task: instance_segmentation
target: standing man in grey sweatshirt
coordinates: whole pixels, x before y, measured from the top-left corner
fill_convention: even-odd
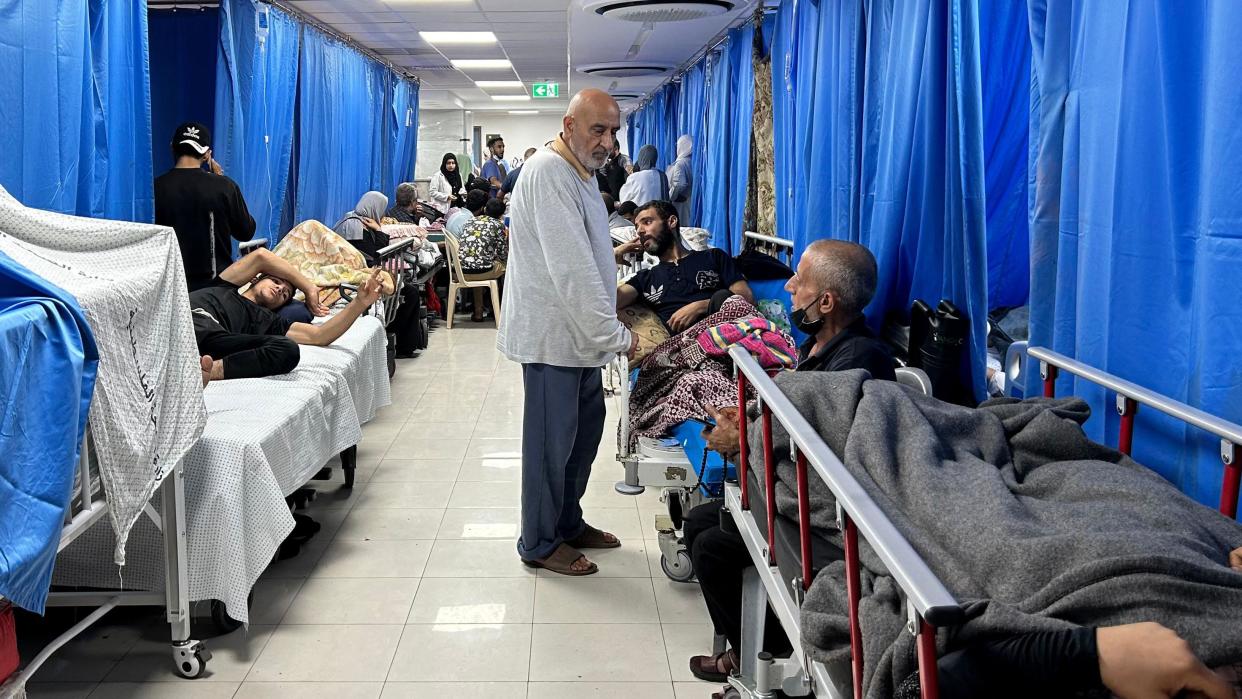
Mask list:
[[[617,353],[632,353],[637,342],[616,316],[616,268],[605,208],[594,175],[610,154],[621,124],[618,104],[602,90],[587,89],[575,95],[563,120],[563,131],[556,140],[526,161],[511,200],[511,228],[505,305],[498,336],[498,348],[511,360],[522,364],[525,390],[522,453],[522,524],[517,554],[529,565],[572,576],[595,574],[599,568],[581,553],[582,549],[619,547],[618,538],[585,523],[580,504],[602,436],[605,417],[601,370]]]

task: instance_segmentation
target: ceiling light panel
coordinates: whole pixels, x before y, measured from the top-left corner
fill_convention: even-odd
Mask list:
[[[492,95],[491,98],[495,101],[530,101],[531,97],[528,95]]]
[[[508,69],[512,67],[509,59],[453,59],[451,62],[454,67],[461,70],[482,69]]]
[[[534,115],[539,114],[539,110],[509,110],[507,114],[516,115]]]
[[[478,80],[474,83],[480,88],[524,88],[525,86],[523,82],[519,80]]]
[[[419,36],[424,40],[434,45],[447,44],[494,44],[497,40],[495,34],[490,31],[420,31]]]

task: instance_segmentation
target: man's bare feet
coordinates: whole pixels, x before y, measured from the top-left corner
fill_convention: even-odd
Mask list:
[[[206,386],[210,381],[223,379],[223,364],[222,360],[213,360],[209,355],[204,355],[200,357],[200,367],[202,374],[203,385]]]

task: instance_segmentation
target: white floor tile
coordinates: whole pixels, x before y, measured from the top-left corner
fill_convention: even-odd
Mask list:
[[[675,699],[710,699],[714,693],[719,692],[723,685],[719,685],[703,682],[696,679],[694,682],[678,682],[674,683]]]
[[[485,400],[486,394],[477,389],[458,393],[452,392],[427,392],[423,394],[416,408],[425,407],[442,410],[448,413],[460,408],[470,408],[481,407]]]
[[[651,580],[647,578],[600,578],[593,576],[577,578],[559,575],[554,577],[541,577],[536,581],[534,619],[536,623],[572,624],[646,624],[659,622]]]
[[[531,643],[531,624],[416,624],[406,626],[388,676],[389,681],[523,681],[527,680]]]
[[[31,682],[26,685],[26,691],[27,699],[86,699],[97,686],[96,682],[53,682],[43,683]]]
[[[630,508],[597,508],[584,512],[584,520],[594,527],[613,534],[625,544],[640,544],[643,538],[639,518],[637,512]]]
[[[470,507],[468,508],[450,508],[446,510],[439,529],[438,539],[497,539],[516,542],[520,532],[520,510],[516,508],[500,508]]]
[[[389,682],[385,684],[381,699],[443,699],[449,697],[453,699],[518,699],[525,696],[526,682]]]
[[[418,578],[317,578],[306,581],[284,617],[282,624],[384,624],[403,623],[408,614],[419,585]]]
[[[698,622],[706,617],[708,611],[698,582],[681,583],[672,581],[662,574],[658,577],[652,577],[661,622],[677,624]]]
[[[378,482],[368,485],[358,498],[356,508],[423,509],[436,509],[444,507],[453,489],[454,483],[439,481],[437,482]]]
[[[668,658],[674,681],[692,682],[697,680],[689,670],[689,658],[695,655],[711,654],[713,644],[713,625],[700,623],[688,624],[666,624],[662,626]]]
[[[619,682],[605,683],[569,682],[531,682],[528,689],[527,699],[578,699],[582,697],[588,697],[596,699],[674,699],[673,689],[669,682]]]
[[[416,439],[394,441],[384,456],[385,459],[451,460],[461,461],[465,455],[468,443],[465,439],[448,439],[430,438],[425,435]],[[415,417],[408,425],[418,421]]]
[[[637,509],[633,496],[622,495],[616,492],[612,484],[607,482],[599,484],[595,483],[588,484],[586,492],[580,503],[584,510],[603,508],[622,508]]]
[[[471,441],[465,454],[465,458],[474,459],[498,458],[513,459],[521,459],[521,440],[513,438],[497,438],[477,437]]]
[[[233,699],[378,699],[384,686],[382,682],[358,683],[334,682],[247,682],[242,684]]]
[[[316,578],[417,578],[422,576],[428,557],[432,542],[421,540],[374,541],[358,540],[339,540],[334,542],[311,572],[309,577]]]
[[[275,631],[246,678],[248,682],[377,682],[385,679],[403,629],[402,625],[283,625]]]
[[[473,459],[467,458],[462,464],[457,474],[457,481],[501,482],[516,483],[521,482],[521,458],[501,458]]]
[[[461,436],[467,441],[474,430],[477,421],[475,417],[442,421],[412,420],[405,423],[401,432],[397,434],[396,442],[402,445],[415,444],[424,439],[450,436],[454,437]]]
[[[102,683],[89,695],[93,699],[231,699],[241,684],[237,682],[201,683],[181,680],[177,682],[143,683]]]
[[[157,633],[160,628],[168,635],[169,626],[157,624],[150,614],[139,616],[129,613],[118,619],[103,618],[100,624],[87,629],[70,643],[51,656],[31,679],[31,683],[62,681],[68,679],[84,682],[96,682],[103,679],[122,658],[141,640],[147,635]],[[46,643],[73,624],[71,620],[55,629],[42,644],[25,653],[38,653]],[[165,668],[171,675],[172,667],[170,658]],[[19,643],[31,637],[19,636]],[[22,634],[31,634],[30,629],[24,629]]]
[[[337,533],[337,540],[387,540],[436,539],[443,513],[443,509],[421,509],[364,507],[352,509]]]
[[[420,585],[407,621],[411,624],[515,624],[532,623],[536,580],[528,578],[424,578]]]
[[[211,638],[208,644],[213,657],[207,664],[207,672],[193,682],[225,682],[237,683],[243,680],[273,633],[276,627],[251,624],[226,635]],[[161,636],[150,635],[135,645],[104,679],[104,682],[140,683],[161,682],[186,683],[173,669],[169,637],[166,628]]]
[[[424,573],[424,577],[445,577],[454,578],[477,577],[526,577],[535,575],[534,569],[525,566],[518,556],[514,540],[473,541],[437,540],[434,545]]]
[[[530,681],[641,682],[650,681],[671,682],[662,633],[659,624],[533,624],[534,633],[531,648]]]
[[[449,503],[449,508],[480,508],[493,507],[516,508],[521,506],[521,487],[519,483],[509,482],[480,482],[458,481],[455,485]]]
[[[461,464],[459,460],[452,459],[442,460],[409,460],[387,459],[380,462],[375,472],[371,478],[371,482],[427,482],[446,481],[451,482],[457,479]]]

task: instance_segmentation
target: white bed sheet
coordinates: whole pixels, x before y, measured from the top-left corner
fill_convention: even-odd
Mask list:
[[[391,402],[386,360],[386,337],[382,324],[373,317],[364,317],[330,348],[303,347],[299,367],[289,375],[259,379],[232,380],[209,385],[203,393],[209,418],[202,437],[184,458],[190,600],[218,599],[224,601],[232,618],[248,622],[247,595],[295,523],[283,498],[305,484],[331,457],[362,440],[360,425],[374,417],[375,411]],[[145,518],[132,530],[130,564],[121,570],[110,564],[111,533],[97,528],[70,546],[57,562],[55,584],[134,589],[163,589],[163,540]]]

